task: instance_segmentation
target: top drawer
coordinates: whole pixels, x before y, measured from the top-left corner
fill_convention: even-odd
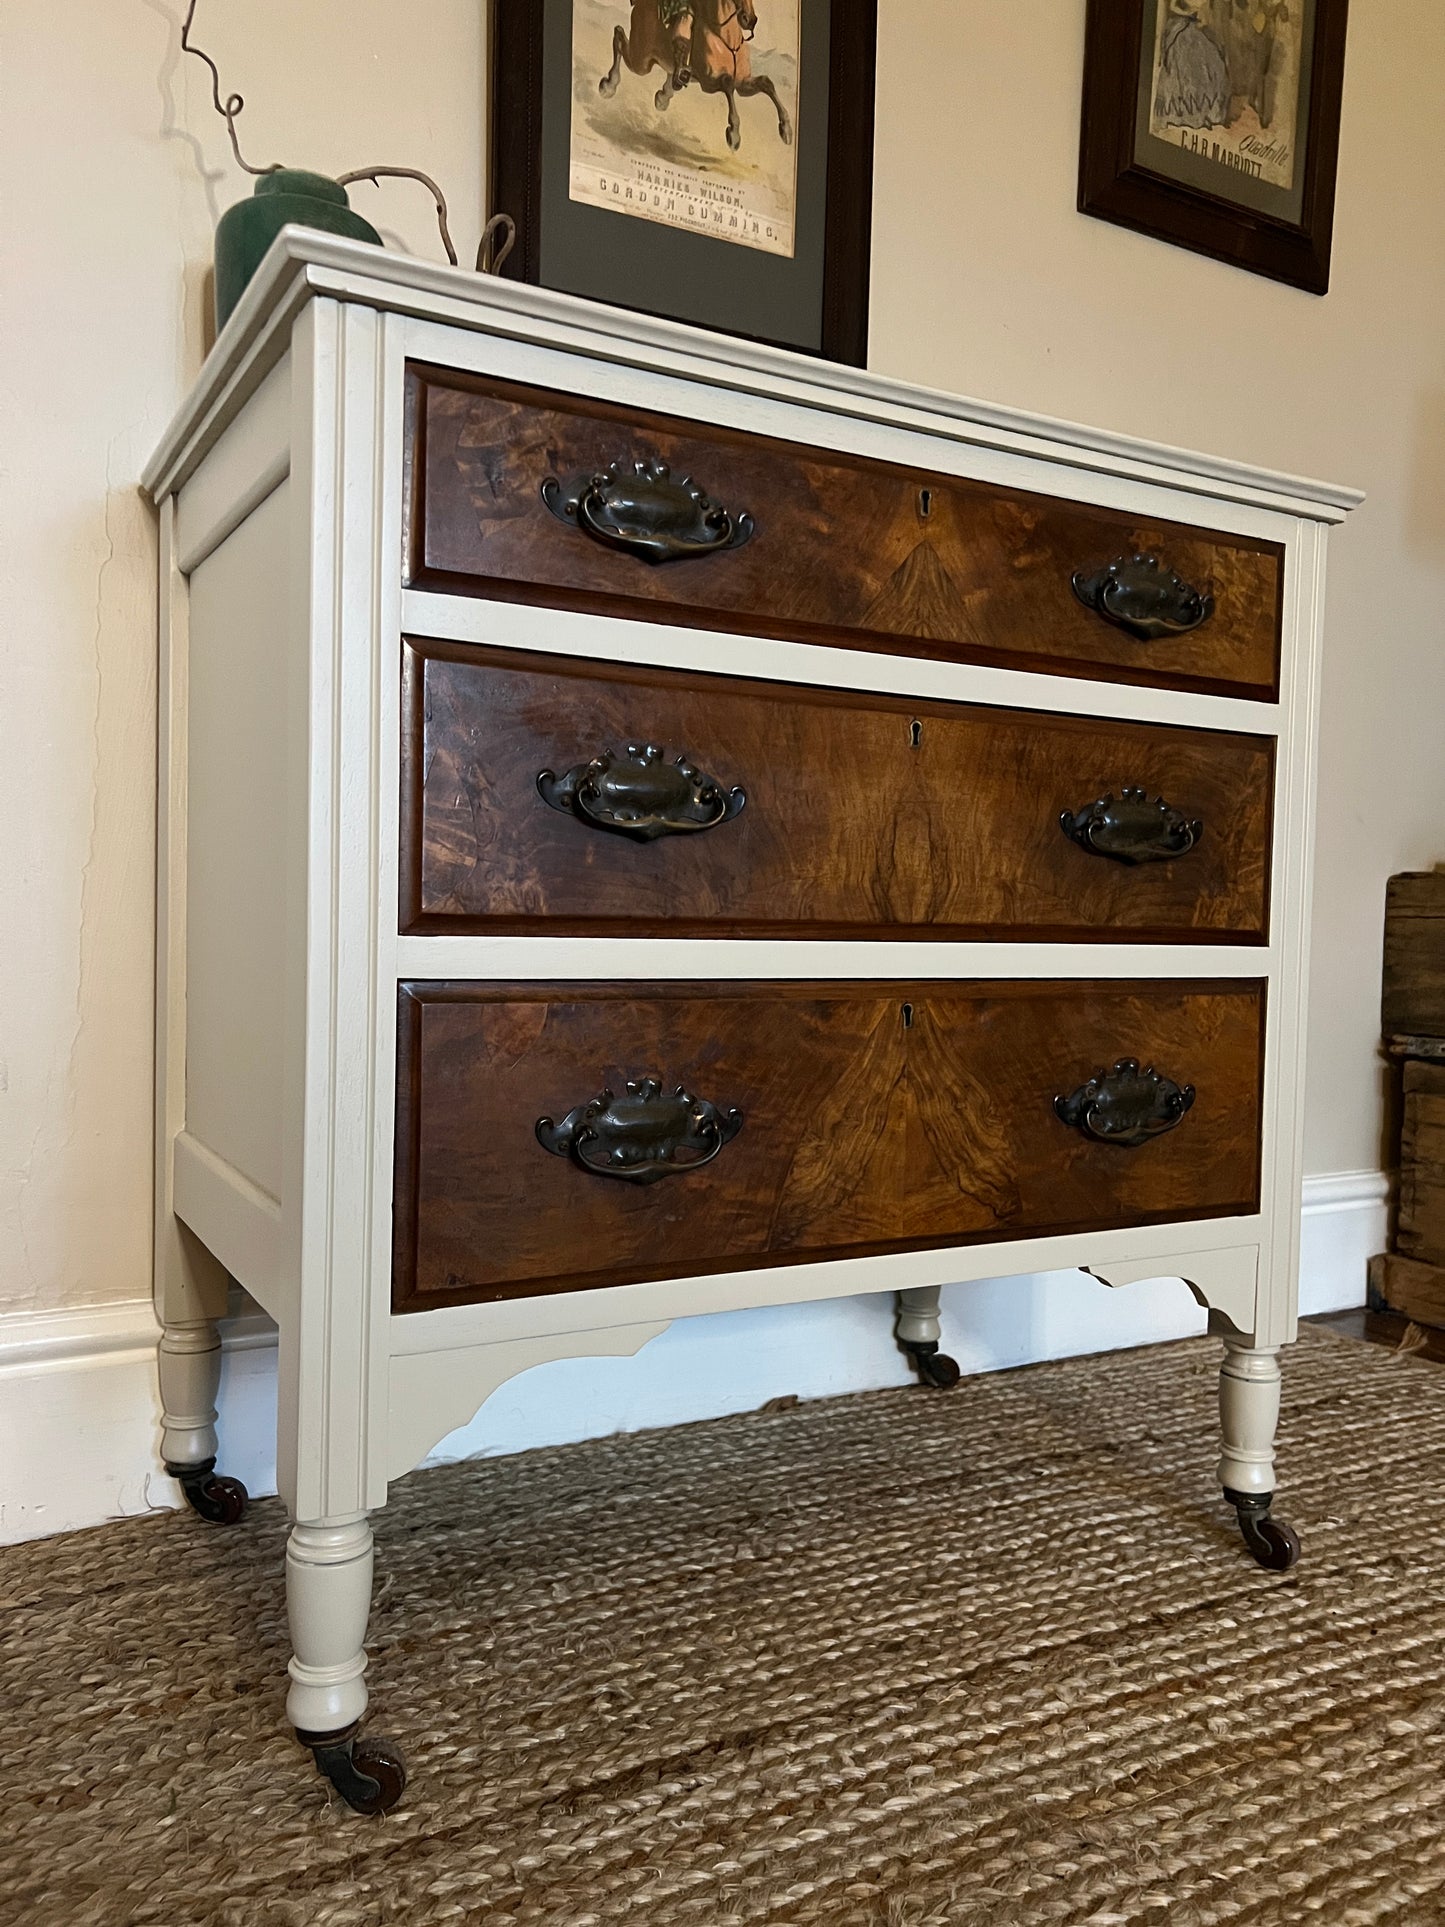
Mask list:
[[[1278,693],[1282,546],[1161,521],[615,407],[414,366],[408,380],[410,581],[417,586],[730,630],[1264,699]]]

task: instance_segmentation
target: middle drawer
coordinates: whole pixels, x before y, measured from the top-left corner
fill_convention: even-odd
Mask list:
[[[404,643],[400,926],[402,931],[1071,940],[1128,938],[1245,944],[1266,939],[1274,747],[1272,738],[647,669],[431,641]]]

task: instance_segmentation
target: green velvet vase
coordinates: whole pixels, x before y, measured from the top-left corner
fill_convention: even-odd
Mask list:
[[[215,300],[217,328],[222,328],[277,234],[288,222],[381,246],[381,237],[372,225],[351,209],[345,187],[328,177],[299,169],[281,169],[258,178],[252,197],[227,209],[217,226],[215,240]]]

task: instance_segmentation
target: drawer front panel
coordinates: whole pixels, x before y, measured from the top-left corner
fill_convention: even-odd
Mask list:
[[[1258,1209],[1264,985],[1256,983],[1008,983],[486,986],[415,983],[400,990],[394,1301],[399,1310],[850,1255],[1249,1212]],[[1147,1084],[1138,1063],[1168,1080]]]
[[[746,632],[1265,698],[1278,688],[1282,547],[1068,502],[534,391],[472,384],[461,375],[412,370],[409,579],[418,585]],[[1102,571],[1145,554],[1161,566],[1111,581]],[[675,485],[687,477],[708,499],[700,505]]]
[[[846,936],[1067,939],[1189,936],[1198,941],[1259,941],[1265,936],[1273,745],[1272,739],[944,703],[917,703],[785,685],[616,667],[430,643],[405,647],[402,930]],[[675,759],[685,753],[697,778],[682,780]],[[628,747],[650,745],[660,758],[628,756]]]

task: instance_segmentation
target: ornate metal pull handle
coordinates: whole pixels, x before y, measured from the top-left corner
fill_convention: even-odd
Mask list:
[[[1137,1059],[1119,1059],[1110,1071],[1101,1072],[1067,1096],[1056,1096],[1053,1107],[1060,1120],[1098,1142],[1124,1147],[1137,1147],[1175,1128],[1195,1102],[1196,1092],[1192,1085],[1180,1086],[1151,1067],[1142,1069]]]
[[[682,753],[669,763],[661,746],[629,744],[621,756],[609,748],[586,764],[579,764],[560,776],[546,768],[536,778],[539,793],[548,806],[597,828],[644,841],[713,828],[736,817],[746,805],[746,792],[740,787],[726,791]]]
[[[1171,860],[1191,852],[1203,835],[1203,820],[1189,818],[1159,797],[1152,802],[1142,787],[1123,787],[1117,799],[1112,792],[1075,812],[1064,811],[1059,820],[1065,834],[1087,852],[1129,865]]]
[[[743,1116],[736,1108],[723,1113],[709,1101],[694,1098],[680,1085],[665,1095],[660,1080],[652,1077],[627,1082],[625,1095],[618,1099],[610,1089],[568,1112],[558,1123],[545,1116],[536,1121],[535,1132],[541,1147],[559,1157],[570,1157],[580,1168],[597,1175],[644,1185],[696,1171],[711,1162],[742,1128]]]
[[[743,546],[756,531],[752,516],[744,511],[735,515],[709,498],[689,477],[673,478],[668,465],[656,459],[627,466],[619,458],[602,471],[567,488],[553,476],[541,483],[542,500],[557,519],[576,527],[606,547],[627,552],[653,564],[705,555]]]
[[[1074,594],[1087,607],[1136,638],[1145,641],[1180,636],[1201,626],[1215,611],[1214,595],[1195,589],[1153,555],[1139,554],[1120,558],[1092,573],[1080,570],[1071,577]]]

